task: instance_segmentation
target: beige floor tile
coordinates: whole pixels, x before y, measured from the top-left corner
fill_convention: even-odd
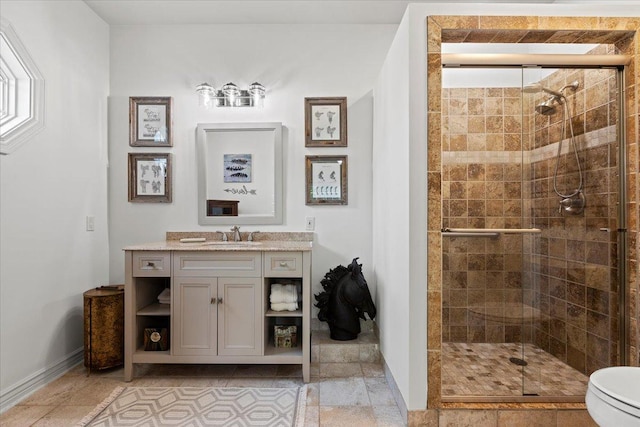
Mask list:
[[[557,427],[598,427],[589,414],[587,410],[559,410],[557,413]]]
[[[67,400],[79,390],[90,384],[91,380],[86,377],[76,375],[70,376],[64,375],[38,390],[20,403],[22,405],[56,406]]]
[[[320,363],[319,366],[320,367],[319,372],[321,378],[334,378],[357,377],[362,377],[363,375],[360,363]]]
[[[47,414],[33,425],[33,427],[68,427],[74,425],[84,418],[88,414],[95,409],[95,406],[59,406]]]
[[[4,427],[21,427],[30,426],[46,415],[48,413],[55,409],[55,406],[27,406],[19,405],[11,408],[2,414],[0,414],[0,425]]]
[[[123,367],[91,372],[88,376],[85,367],[79,364],[62,377],[35,393],[29,398],[0,416],[0,425],[26,427],[37,422],[36,426],[73,426],[111,394],[116,387],[143,387],[147,386],[166,387],[289,387],[303,386],[302,370],[299,365],[191,365],[169,364],[165,365],[141,364],[136,366],[134,380],[125,383]],[[305,414],[305,426],[345,426],[352,427],[389,426],[393,427],[403,425],[401,417],[385,378],[382,366],[378,363],[361,363],[363,345],[368,349],[372,344],[371,334],[362,333],[357,339],[338,346],[329,337],[328,331],[322,331],[314,337],[315,360],[341,360],[337,363],[311,363],[311,383],[307,384],[307,394]],[[326,345],[323,353],[317,340]]]
[[[361,363],[361,368],[365,377],[385,377],[384,370],[380,363]]]
[[[319,406],[306,406],[304,426],[307,427],[320,427],[319,418]]]
[[[557,412],[554,410],[500,410],[498,413],[498,427],[541,427],[556,426],[557,420]]]
[[[84,387],[78,390],[71,395],[68,400],[61,402],[61,405],[82,406],[96,406],[109,396],[116,387],[123,386],[123,382],[113,379],[105,378],[103,379],[96,379]]]
[[[497,422],[497,412],[494,410],[445,410],[441,412],[439,419],[439,425],[442,427],[458,427],[463,426],[486,427],[495,427]],[[547,427],[552,427],[551,425],[547,425]],[[512,427],[516,427],[515,423]]]
[[[337,345],[331,344],[321,344],[319,352],[319,363],[352,363],[360,361],[360,346],[357,344],[341,344]]]
[[[385,378],[363,378],[366,386],[370,401],[372,406],[384,405],[382,406],[396,405],[395,400],[387,383]]]
[[[399,427],[407,425],[403,420],[400,411],[396,405],[377,405],[373,404],[373,410],[375,419],[377,427]]]
[[[319,407],[320,417],[320,425],[323,427],[343,427],[347,426],[352,427],[368,427],[375,426],[375,419],[372,408],[368,406],[359,407],[355,406],[339,406],[323,407]]]
[[[311,383],[313,384],[308,384],[307,389],[307,401],[306,403],[307,407],[312,406],[318,406],[319,404],[319,385],[315,383]]]
[[[319,383],[319,388],[320,406],[364,406],[371,405],[366,386],[364,382],[363,378],[347,378],[345,379],[334,379],[324,380]]]

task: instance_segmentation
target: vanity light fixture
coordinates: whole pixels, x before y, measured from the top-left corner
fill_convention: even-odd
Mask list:
[[[257,82],[252,83],[246,90],[239,89],[234,83],[230,82],[222,86],[221,90],[217,90],[212,86],[206,82],[196,86],[196,91],[199,95],[200,99],[200,104],[208,109],[212,106],[221,107],[263,107],[266,90],[264,86]]]

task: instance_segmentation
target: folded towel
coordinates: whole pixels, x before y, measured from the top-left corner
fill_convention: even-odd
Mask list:
[[[298,296],[297,289],[296,285],[290,284],[286,285],[278,284],[272,284],[271,288],[270,299],[270,303],[296,303],[298,300]]]
[[[161,304],[170,304],[171,298],[170,288],[165,288],[158,296],[158,302]]]
[[[298,305],[297,302],[295,303],[272,303],[270,308],[274,311],[294,311],[298,309]]]

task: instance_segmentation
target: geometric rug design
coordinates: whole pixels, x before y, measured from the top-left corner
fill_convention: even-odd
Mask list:
[[[77,426],[108,427],[114,426],[126,427],[178,426],[182,427],[215,426],[243,427],[248,426],[295,427],[303,425],[306,400],[306,386],[293,388],[183,387],[117,387],[109,397],[81,421]]]

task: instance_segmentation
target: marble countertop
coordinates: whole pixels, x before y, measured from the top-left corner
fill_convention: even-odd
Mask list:
[[[214,232],[167,232],[167,240],[163,241],[126,246],[122,250],[159,251],[312,251],[313,233],[303,232],[256,233],[253,237],[255,241],[247,241],[248,233],[241,233],[243,241],[238,242],[221,240],[221,234]],[[206,241],[190,242],[180,242],[184,238],[204,238]]]

